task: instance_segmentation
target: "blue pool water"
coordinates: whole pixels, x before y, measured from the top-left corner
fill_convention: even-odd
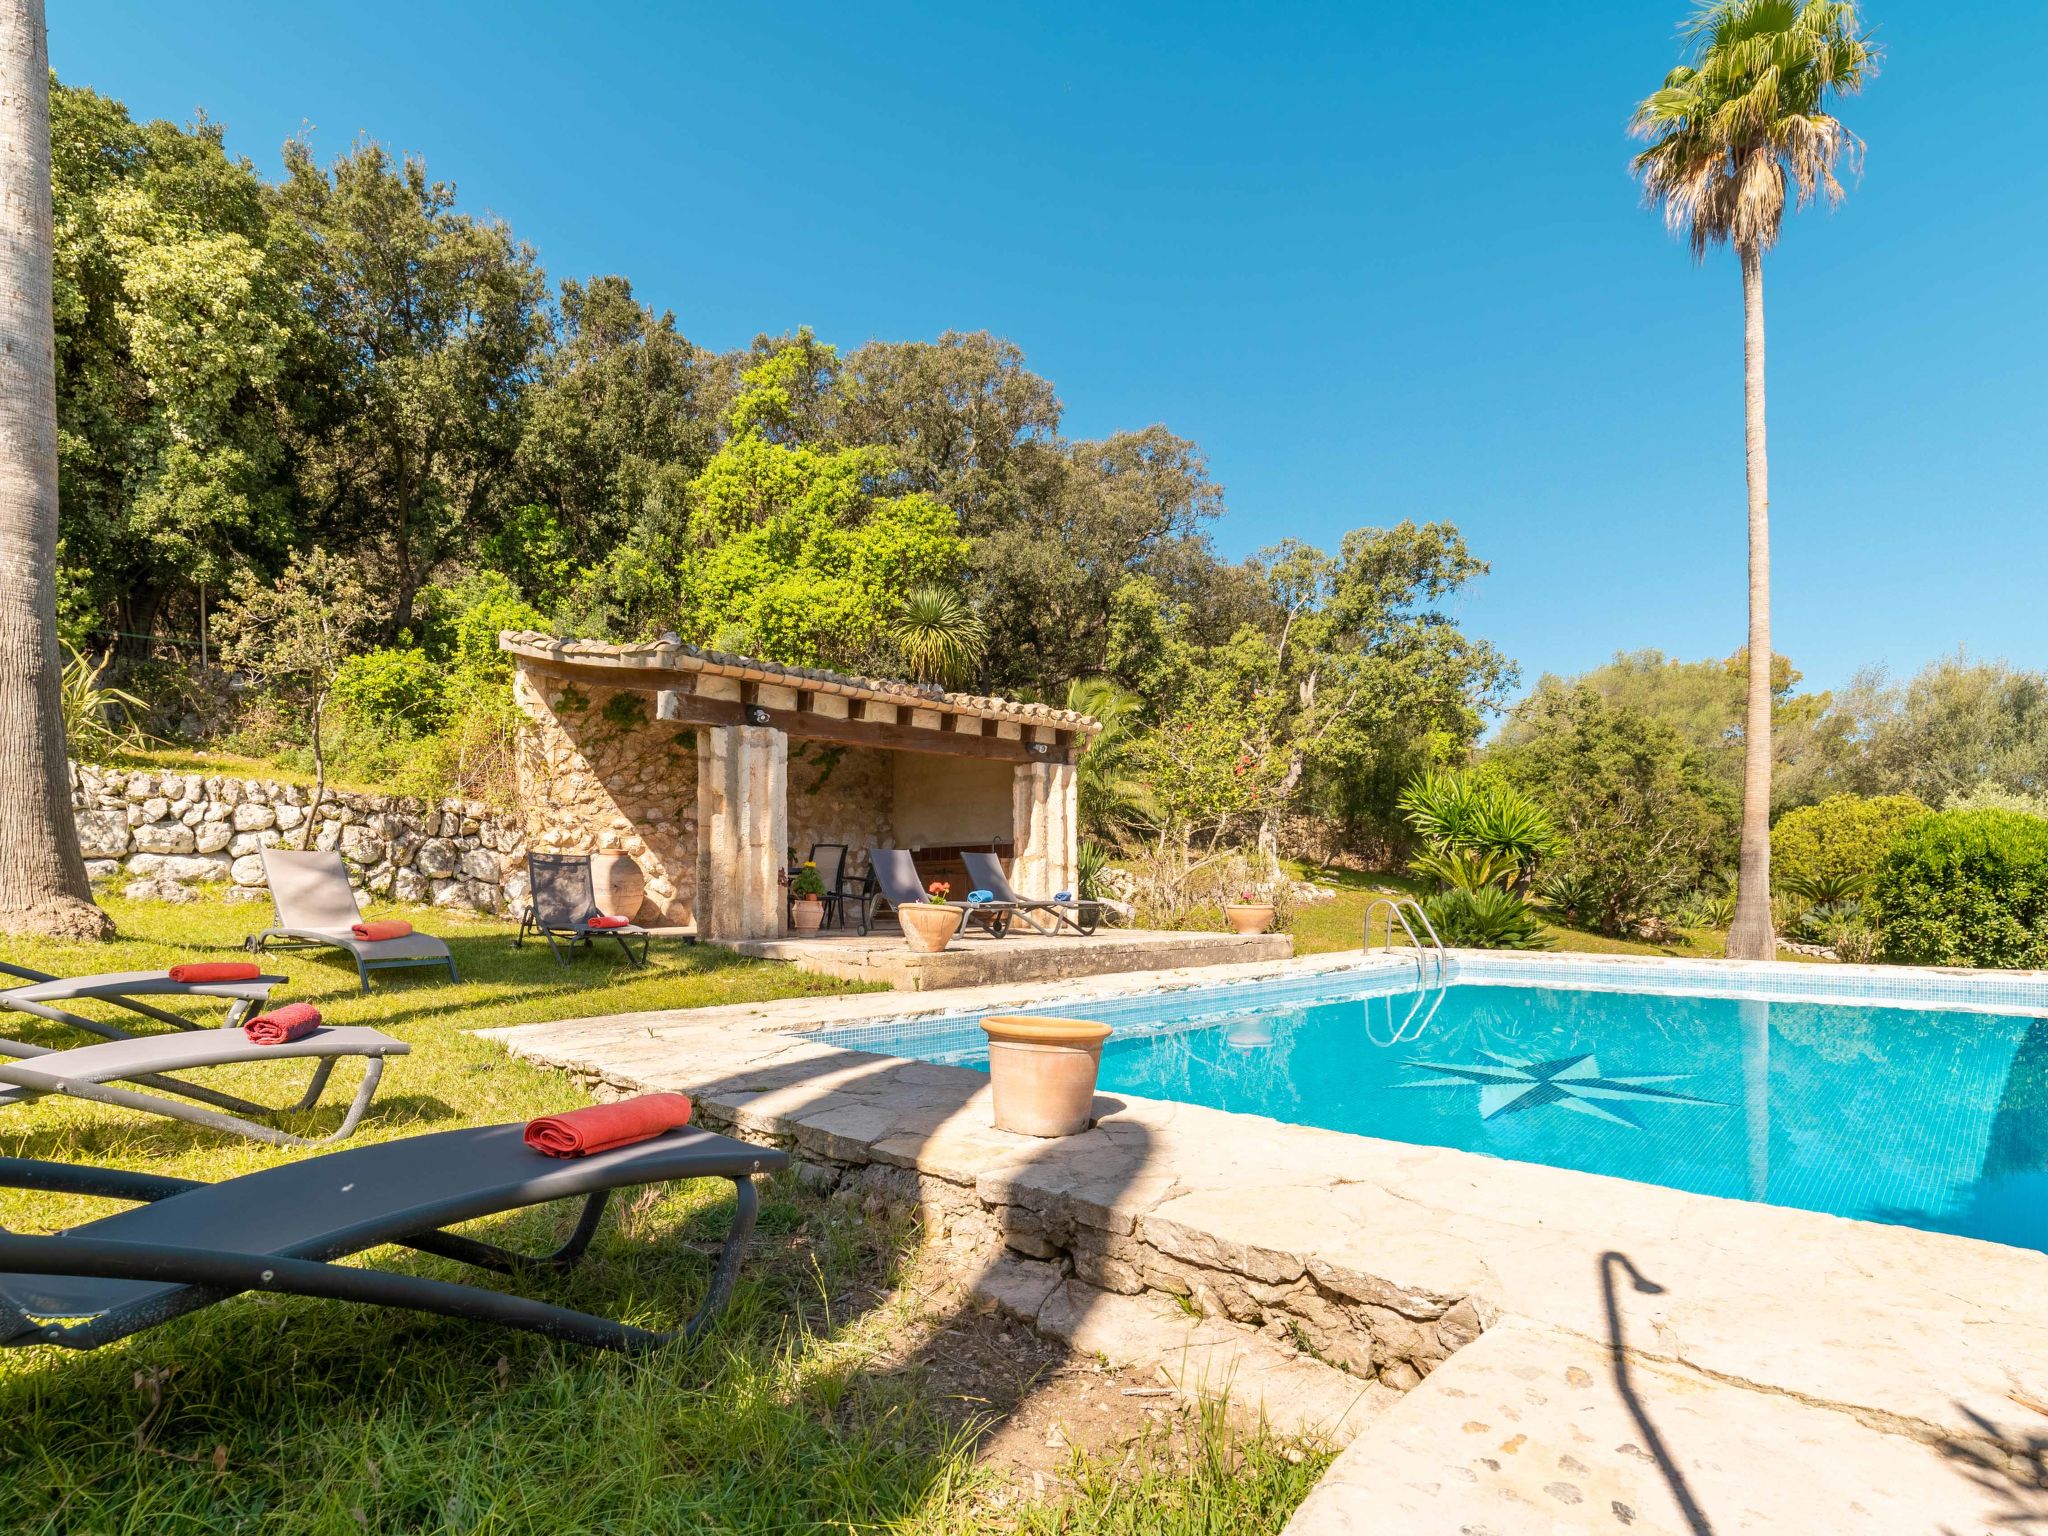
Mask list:
[[[1101,1091],[1169,1099],[1324,1128],[1629,1178],[1698,1192],[1939,1230],[2048,1251],[2048,1017],[1810,1001],[1764,1001],[1463,981],[1422,991],[1393,989],[1390,981],[1320,979],[1108,1001],[1076,1010],[1115,1026],[1102,1060]],[[986,1068],[985,1040],[974,1018],[844,1029],[823,1037],[850,1047]]]

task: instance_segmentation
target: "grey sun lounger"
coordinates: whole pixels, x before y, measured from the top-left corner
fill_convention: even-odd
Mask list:
[[[930,901],[927,887],[917,870],[911,854],[907,850],[870,848],[868,854],[872,889],[862,904],[858,933],[866,937],[882,907],[895,908]],[[967,911],[961,927],[979,923],[993,937],[1004,937],[1015,910],[1014,904],[999,900],[989,903],[957,902]]]
[[[513,942],[520,948],[529,932],[538,933],[546,942],[558,964],[567,965],[563,943],[589,946],[593,939],[615,939],[631,965],[645,967],[651,935],[637,924],[592,929],[591,921],[602,915],[597,906],[591,858],[589,854],[533,854],[528,855],[529,903]],[[630,941],[639,940],[637,953]]]
[[[149,995],[222,999],[228,1003],[224,1024],[239,1026],[286,978],[280,975],[261,975],[248,981],[183,983],[173,980],[166,971],[130,971],[65,978],[0,961],[0,972],[21,979],[27,984],[0,990],[0,1007],[78,1028],[111,1040],[134,1038],[127,1030],[56,1007],[60,1003],[84,1001],[103,1002],[186,1032],[205,1027],[155,1005],[136,1000]]]
[[[994,853],[965,852],[963,859],[974,887],[988,890],[1002,902],[1008,903],[1014,910],[1042,932],[1057,932],[1062,925],[1083,936],[1093,935],[1099,923],[1100,904],[1093,901],[1034,900],[1020,897],[1009,883],[998,857]],[[1048,930],[1038,920],[1040,914],[1050,914],[1055,925]]]
[[[447,944],[435,936],[417,932],[394,939],[370,941],[356,938],[350,930],[362,917],[344,864],[338,852],[263,849],[261,855],[275,910],[276,925],[247,939],[246,946],[252,953],[275,947],[338,947],[349,953],[357,966],[361,991],[368,992],[371,971],[427,966],[445,966],[452,981],[460,978]]]
[[[259,1046],[239,1027],[139,1036],[59,1051],[0,1038],[0,1068],[0,1108],[47,1096],[59,1096],[156,1114],[282,1146],[322,1146],[352,1135],[376,1092],[386,1056],[407,1054],[409,1046],[372,1028],[323,1026],[297,1042]],[[310,1082],[296,1103],[274,1108],[165,1075],[181,1071],[259,1061],[312,1061],[314,1065]],[[338,1061],[349,1058],[364,1058],[364,1077],[339,1127],[322,1138],[301,1137],[247,1118],[308,1110],[318,1102]]]
[[[691,1128],[576,1160],[548,1158],[526,1147],[516,1123],[424,1134],[308,1158],[211,1184],[133,1172],[0,1157],[0,1186],[142,1202],[52,1237],[0,1233],[0,1346],[54,1345],[89,1350],[247,1291],[293,1294],[451,1316],[537,1332],[591,1347],[638,1351],[697,1336],[729,1298],[756,1217],[754,1174],[786,1167],[788,1155]],[[697,1178],[729,1179],[735,1187],[736,1209],[702,1306],[677,1330],[656,1332],[496,1289],[332,1262],[389,1243],[523,1279],[571,1267],[588,1248],[612,1191]],[[586,1203],[563,1247],[534,1258],[444,1230],[452,1224],[572,1197]]]

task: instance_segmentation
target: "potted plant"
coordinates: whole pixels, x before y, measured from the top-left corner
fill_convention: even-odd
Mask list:
[[[1272,901],[1260,899],[1255,891],[1247,890],[1240,893],[1238,902],[1225,905],[1224,912],[1233,932],[1239,934],[1261,934],[1270,930],[1275,920],[1276,912]]]
[[[824,884],[814,861],[805,861],[790,879],[790,890],[795,899],[791,911],[792,926],[799,935],[816,935],[822,924],[825,910],[822,898],[825,893]]]
[[[898,909],[898,915],[910,947],[914,952],[933,953],[944,950],[961,928],[965,914],[963,909],[950,903],[951,883],[935,879],[927,889],[930,901],[907,905]]]
[[[1014,1016],[984,1018],[981,1026],[988,1037],[995,1125],[999,1129],[1036,1137],[1056,1137],[1077,1134],[1089,1127],[1103,1041],[1112,1032],[1107,1024],[1079,1019]]]

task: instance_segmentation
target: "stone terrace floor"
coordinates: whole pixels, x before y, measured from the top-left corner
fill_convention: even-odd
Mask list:
[[[2048,1532],[2048,1254],[1132,1097],[1099,1100],[1100,1123],[1082,1136],[1046,1143],[994,1131],[982,1074],[827,1047],[792,1031],[935,1011],[980,1011],[1360,963],[1353,956],[955,991],[927,1000],[878,993],[489,1030],[516,1053],[625,1090],[686,1089],[710,1123],[795,1148],[806,1176],[867,1202],[915,1202],[932,1240],[956,1252],[986,1297],[1080,1347],[1135,1357],[1151,1349],[1167,1379],[1187,1391],[1229,1390],[1290,1428],[1318,1429],[1348,1446],[1290,1526],[1290,1533],[1730,1532]],[[1181,1318],[1180,1345],[1160,1351],[1157,1327]],[[1188,1323],[1174,1296],[1191,1296],[1206,1320]]]

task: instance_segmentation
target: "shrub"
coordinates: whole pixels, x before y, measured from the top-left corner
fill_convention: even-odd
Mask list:
[[[1788,893],[1822,906],[1860,899],[1865,893],[1872,874],[1898,834],[1931,811],[1914,796],[1904,794],[1867,798],[1844,794],[1784,814],[1771,831],[1773,882]]]
[[[1894,962],[2004,968],[2048,966],[2048,820],[2008,811],[1980,810],[1931,814],[1918,819],[1897,837],[1875,873],[1871,896],[1883,957]]]
[[[398,727],[414,735],[432,734],[446,722],[448,703],[444,670],[418,649],[378,649],[347,659],[335,674],[334,697],[341,710],[358,721],[384,728]]]
[[[1515,892],[1490,886],[1474,889],[1450,889],[1427,898],[1422,906],[1443,944],[1456,947],[1525,950],[1549,948],[1551,944],[1530,904]]]

